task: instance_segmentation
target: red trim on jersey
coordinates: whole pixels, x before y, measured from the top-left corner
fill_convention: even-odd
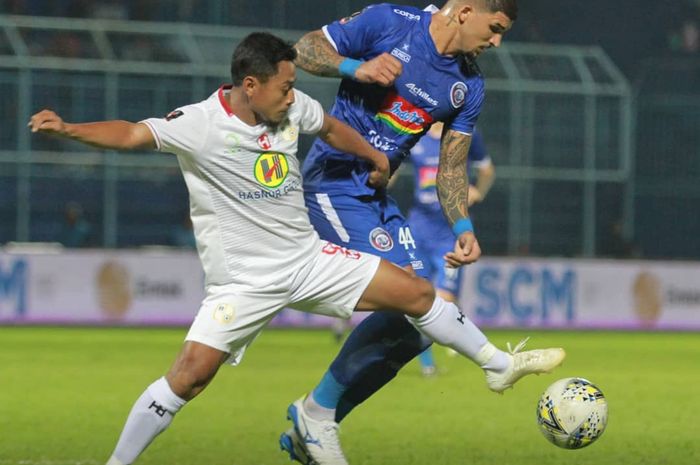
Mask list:
[[[234,114],[229,104],[229,103],[224,94],[224,90],[230,90],[233,86],[230,84],[225,84],[220,87],[218,93],[219,100],[223,108],[227,113],[229,117],[233,116]]]

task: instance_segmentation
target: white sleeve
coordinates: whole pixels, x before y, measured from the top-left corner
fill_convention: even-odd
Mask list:
[[[325,113],[321,104],[301,91],[294,89],[295,95],[295,101],[293,105],[293,112],[298,115],[299,121],[300,132],[307,134],[317,134],[321,129],[324,122]]]
[[[180,155],[195,154],[204,147],[208,131],[209,121],[208,114],[201,105],[195,104],[179,108],[171,112],[164,118],[151,118],[141,121],[152,131],[158,151]]]

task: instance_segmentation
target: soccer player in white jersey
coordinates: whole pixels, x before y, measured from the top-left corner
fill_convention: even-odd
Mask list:
[[[176,413],[207,386],[223,363],[239,364],[245,351],[269,320],[284,307],[339,317],[348,318],[354,310],[385,310],[402,313],[428,337],[476,361],[491,377],[507,384],[532,371],[532,367],[500,373],[489,371],[495,359],[504,356],[455,306],[437,298],[431,284],[380,258],[321,241],[311,225],[304,204],[298,160],[296,156],[299,133],[316,133],[330,144],[347,153],[353,153],[372,168],[369,183],[377,188],[386,184],[389,167],[386,155],[372,148],[357,132],[325,113],[318,102],[294,89],[296,52],[290,45],[267,33],[254,33],[245,38],[234,52],[231,69],[233,86],[224,86],[205,101],[177,109],[163,119],[153,118],[137,123],[113,121],[79,124],[66,123],[52,111],[44,110],[31,117],[30,130],[60,136],[111,149],[155,149],[177,155],[190,195],[190,211],[200,257],[206,274],[206,295],[180,352],[168,373],[149,386],[135,402],[108,465],[132,464],[159,433],[168,427]],[[309,419],[299,405],[290,407],[302,437],[315,438],[327,448],[310,451],[326,463],[347,463],[340,450],[335,422]],[[544,353],[554,367],[565,357],[562,349],[552,349]]]

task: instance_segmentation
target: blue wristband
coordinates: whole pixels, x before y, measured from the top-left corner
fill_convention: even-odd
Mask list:
[[[345,58],[339,65],[339,71],[341,76],[355,80],[355,74],[358,68],[362,65],[363,61],[353,59],[349,58]]]
[[[468,218],[462,218],[455,222],[452,229],[456,236],[460,236],[463,232],[474,232],[474,228],[471,219],[467,217]]]

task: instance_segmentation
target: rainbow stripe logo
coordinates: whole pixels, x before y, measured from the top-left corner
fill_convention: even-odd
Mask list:
[[[432,124],[433,120],[432,115],[417,107],[394,92],[390,92],[383,102],[380,109],[374,118],[382,121],[398,134],[417,134],[421,133]]]

